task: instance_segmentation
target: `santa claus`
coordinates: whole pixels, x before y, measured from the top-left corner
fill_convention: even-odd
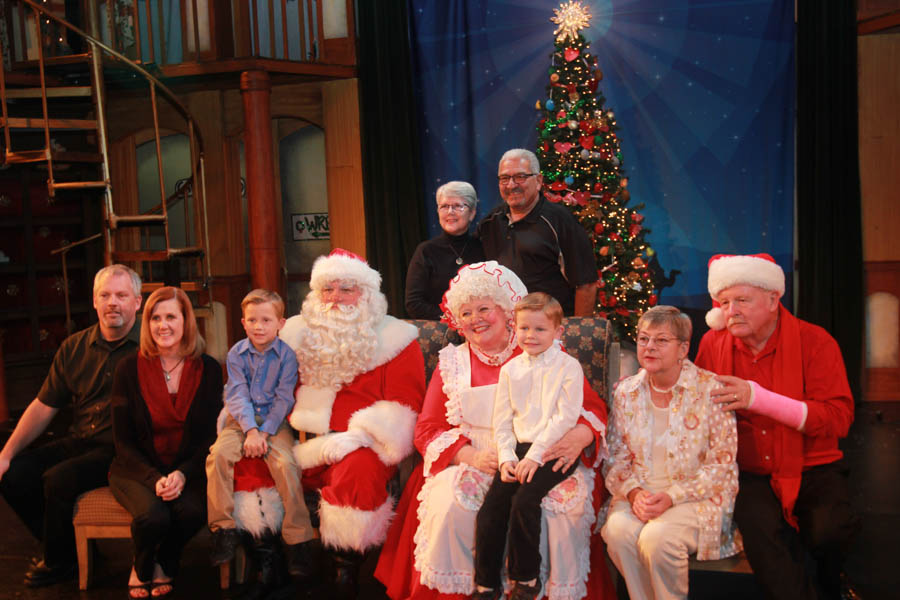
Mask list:
[[[279,335],[297,352],[300,383],[296,392],[296,403],[288,422],[297,430],[315,435],[296,447],[295,454],[303,472],[304,490],[319,490],[320,532],[323,544],[332,550],[335,562],[335,593],[340,597],[355,597],[358,569],[366,550],[383,544],[393,513],[394,499],[388,495],[387,486],[399,463],[413,452],[413,431],[425,389],[423,357],[417,340],[417,327],[387,315],[387,300],[380,290],[381,276],[359,257],[339,248],[315,261],[311,275],[310,290],[299,315],[289,319]]]

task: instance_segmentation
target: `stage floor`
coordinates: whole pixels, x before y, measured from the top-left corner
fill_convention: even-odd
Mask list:
[[[843,445],[851,472],[851,486],[854,504],[861,518],[861,526],[847,565],[847,570],[866,600],[877,600],[895,597],[900,586],[900,570],[896,565],[896,557],[900,555],[900,402],[861,403],[849,437]],[[22,583],[22,577],[32,556],[38,552],[38,545],[12,513],[4,501],[0,499],[0,591],[0,599],[49,600],[100,600],[124,598],[130,562],[130,546],[127,540],[99,540],[92,588],[86,592],[79,592],[75,581],[37,590],[28,589]],[[186,550],[182,571],[177,581],[176,597],[197,600],[212,598],[240,598],[241,590],[220,591],[218,583],[218,570],[210,566],[208,560],[209,541],[206,535],[200,535],[193,540]],[[747,586],[742,576],[692,575],[693,597],[716,598],[746,597]],[[368,557],[361,578],[361,600],[385,599],[381,585],[371,577],[376,557]],[[297,590],[289,587],[278,594],[278,598],[328,598],[326,589]],[[734,585],[734,594],[724,588]]]

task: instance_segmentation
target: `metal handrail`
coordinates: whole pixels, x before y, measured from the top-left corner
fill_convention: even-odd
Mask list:
[[[203,253],[204,276],[207,281],[211,276],[208,247],[209,235],[205,190],[205,183],[202,179],[205,175],[205,162],[202,136],[197,122],[171,89],[141,66],[78,27],[58,17],[33,0],[18,0],[33,9],[37,13],[74,32],[90,42],[93,52],[99,49],[116,58],[151,84],[151,95],[154,107],[154,124],[158,153],[160,148],[155,95],[157,89],[163,94],[186,121],[192,142],[192,149],[197,151],[197,161],[191,161],[193,180],[197,181],[195,174],[200,173],[200,193],[194,195],[196,200],[199,196],[202,209],[202,226],[201,230],[207,251]],[[42,95],[44,104],[45,127],[48,119],[46,107],[46,92],[43,73],[43,47],[38,34]],[[98,93],[98,112],[103,112],[102,96]],[[99,61],[93,60],[95,71],[100,70]],[[166,200],[163,195],[161,204],[165,213]],[[105,163],[105,175],[108,183],[108,165]],[[161,177],[161,158],[158,156]],[[168,228],[166,228],[166,236],[168,248]],[[104,115],[98,115],[98,119],[103,119]],[[40,25],[38,21],[38,33],[40,33]],[[104,146],[104,157],[107,150]],[[101,136],[105,136],[105,132],[101,132]]]

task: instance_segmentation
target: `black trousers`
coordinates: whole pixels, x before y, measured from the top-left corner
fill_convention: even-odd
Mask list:
[[[47,565],[55,567],[76,562],[74,531],[72,523],[75,501],[82,493],[107,485],[107,474],[114,452],[113,445],[67,437],[41,446],[24,450],[11,461],[9,468],[0,481],[0,492],[29,530],[41,542],[44,559]]]
[[[499,469],[495,476],[476,517],[475,544],[475,583],[480,586],[494,588],[499,587],[504,547],[508,544],[508,574],[512,581],[529,581],[538,577],[540,568],[541,502],[550,490],[569,476],[577,466],[577,460],[568,470],[552,471],[554,460],[538,467],[530,483],[501,482]],[[520,459],[525,456],[531,444],[518,443],[516,447],[516,454]]]
[[[771,488],[768,476],[741,472],[734,516],[742,535],[747,559],[768,598],[790,600],[838,599],[840,595],[840,574],[845,556],[859,523],[850,505],[846,469],[840,461],[804,470],[794,513],[798,520],[799,532],[784,521],[781,504]]]
[[[111,476],[109,483],[113,495],[133,516],[131,528],[134,553],[134,565],[137,576],[141,581],[150,581],[153,575],[154,563],[159,563],[165,574],[173,578],[177,573],[183,549],[190,540],[207,522],[206,491],[205,479],[187,483],[181,495],[174,500],[164,501],[142,483],[122,477]]]

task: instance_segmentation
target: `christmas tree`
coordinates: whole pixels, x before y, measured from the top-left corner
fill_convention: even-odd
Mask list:
[[[547,199],[567,206],[586,230],[592,242],[600,279],[595,313],[611,320],[618,337],[634,339],[637,321],[644,311],[657,302],[652,274],[647,265],[653,252],[644,239],[649,230],[643,226],[642,203],[629,207],[629,194],[614,112],[605,106],[605,98],[598,89],[602,77],[597,58],[589,53],[590,45],[578,31],[588,26],[591,15],[579,0],[562,3],[551,20],[557,24],[555,50],[552,55],[546,99],[538,101],[536,107],[540,112],[537,155],[542,166],[543,191]]]

